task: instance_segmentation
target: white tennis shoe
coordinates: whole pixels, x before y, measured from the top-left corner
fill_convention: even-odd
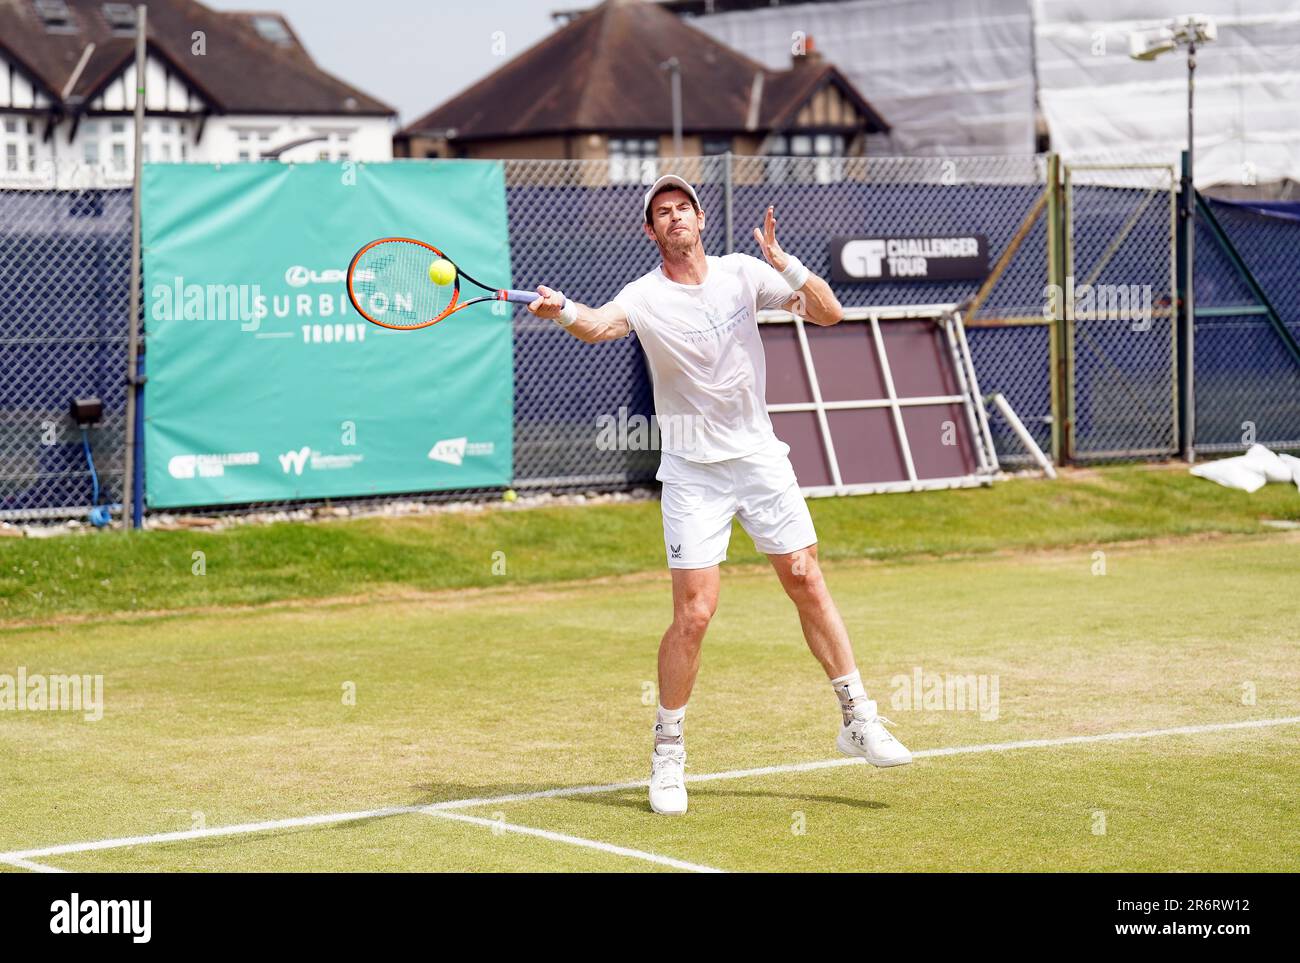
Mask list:
[[[877,714],[877,706],[874,701],[868,700],[853,709],[854,718],[852,722],[842,727],[836,741],[837,749],[846,756],[862,757],[876,767],[888,767],[912,763],[912,754],[885,728],[885,724],[894,725],[891,721]]]
[[[649,786],[650,805],[655,813],[671,815],[681,815],[687,812],[687,794],[685,786],[684,770],[686,754],[684,746],[660,745],[655,747],[651,760],[652,769]]]

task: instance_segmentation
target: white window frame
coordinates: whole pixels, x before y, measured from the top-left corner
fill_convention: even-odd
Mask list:
[[[316,160],[326,162],[337,162],[349,160],[352,155],[352,136],[358,133],[358,128],[353,127],[343,128],[322,127],[310,127],[310,134],[325,138],[324,143],[318,143],[314,145],[317,150]]]
[[[812,159],[812,180],[816,183],[836,183],[843,179],[849,139],[842,133],[824,130],[809,129],[789,131],[770,135],[764,146],[764,153],[774,158],[768,165],[768,181],[778,183],[789,181],[795,173],[809,169],[805,161]]]
[[[658,175],[658,139],[653,137],[609,137],[607,144],[607,152],[609,167],[609,179],[611,183],[653,184]]]
[[[31,117],[20,115],[8,115],[0,126],[0,174],[29,174],[35,172],[38,149],[38,143],[34,121]],[[12,154],[14,167],[10,168],[10,158]]]

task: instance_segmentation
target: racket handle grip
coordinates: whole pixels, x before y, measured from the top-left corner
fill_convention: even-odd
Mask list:
[[[534,291],[507,289],[498,291],[498,299],[516,303],[527,304],[531,303],[542,296]]]

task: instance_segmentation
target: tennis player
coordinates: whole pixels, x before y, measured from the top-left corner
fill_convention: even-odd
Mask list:
[[[585,343],[597,343],[637,333],[652,375],[662,451],[659,472],[665,549],[673,587],[673,621],[661,640],[658,656],[659,701],[651,760],[650,805],[657,814],[686,813],[684,715],[700,665],[702,641],[719,600],[720,564],[726,557],[733,517],[738,517],[757,548],[768,556],[785,591],[796,605],[807,645],[824,668],[843,712],[836,748],[882,767],[911,763],[911,753],[886,730],[861,681],[846,628],[822,576],[817,557],[817,535],[788,457],[789,447],[775,436],[765,403],[765,358],[756,318],[759,309],[796,311],[812,324],[834,325],[843,319],[842,307],[828,285],[777,244],[772,206],[754,235],[766,262],[743,253],[706,257],[702,241],[706,217],[693,186],[677,175],[661,176],[643,197],[644,234],[657,245],[662,262],[655,270],[626,285],[614,300],[596,309],[569,300],[560,292],[541,285],[529,312],[554,321]]]

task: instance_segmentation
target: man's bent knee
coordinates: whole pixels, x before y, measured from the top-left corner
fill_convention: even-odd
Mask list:
[[[802,550],[789,557],[789,561],[785,573],[787,582],[797,586],[815,584],[821,580],[821,570],[816,554],[808,550]]]
[[[680,634],[697,640],[702,637],[709,624],[714,613],[714,606],[705,599],[689,601],[679,606],[674,618],[674,626]]]

